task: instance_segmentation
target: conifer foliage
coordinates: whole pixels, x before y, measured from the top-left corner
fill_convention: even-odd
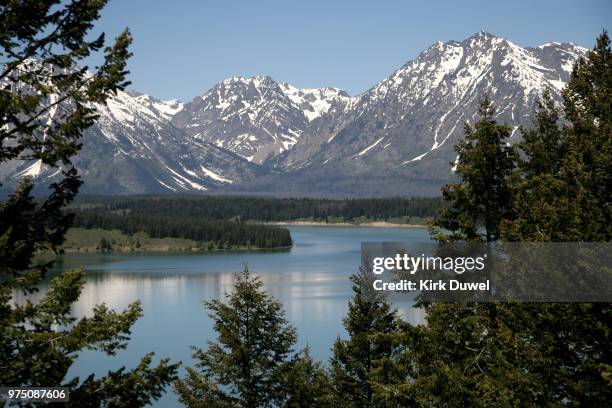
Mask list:
[[[512,191],[509,184],[511,173],[515,165],[516,155],[513,147],[508,145],[508,140],[511,134],[511,128],[506,125],[499,125],[494,118],[495,108],[489,98],[485,97],[480,104],[479,112],[480,118],[473,128],[466,123],[465,128],[465,139],[461,140],[455,148],[458,155],[456,173],[462,179],[461,183],[449,184],[443,188],[443,197],[451,203],[451,207],[441,210],[433,226],[447,229],[453,233],[444,239],[484,240],[488,242],[498,240],[500,233],[499,226],[502,219],[509,217]],[[436,233],[439,239],[445,238],[443,234]]]
[[[187,368],[187,377],[176,382],[176,390],[181,402],[188,407],[239,407],[250,408],[279,406],[306,407],[324,406],[327,378],[320,366],[312,361],[307,350],[292,356],[297,337],[295,328],[290,325],[286,319],[280,303],[268,295],[262,288],[263,282],[246,268],[242,273],[236,275],[232,293],[225,294],[225,302],[218,300],[207,302],[206,305],[218,336],[217,341],[210,341],[206,350],[195,348],[194,357],[198,362],[196,368]]]
[[[129,57],[130,34],[127,30],[120,34],[112,45],[106,47],[103,33],[90,41],[92,29],[107,1],[72,0],[67,2],[55,0],[2,1],[0,11],[0,163],[28,160],[34,175],[41,166],[56,168],[62,179],[51,185],[49,195],[42,199],[34,199],[32,192],[34,185],[32,178],[25,178],[10,197],[0,204],[0,383],[4,386],[70,386],[70,406],[87,407],[110,406],[142,406],[161,396],[166,385],[174,378],[177,367],[164,360],[152,368],[152,354],[146,355],[133,370],[120,369],[98,378],[91,376],[83,380],[65,378],[68,370],[82,349],[98,350],[112,355],[126,346],[131,327],[141,314],[139,302],[133,304],[119,314],[104,305],[95,306],[91,317],[76,320],[71,314],[71,306],[78,298],[85,279],[82,271],[71,271],[52,279],[48,290],[39,300],[15,304],[13,295],[17,293],[31,294],[36,291],[52,263],[41,263],[33,259],[39,250],[57,250],[73,217],[61,211],[75,196],[81,183],[77,171],[71,166],[71,157],[79,151],[82,132],[93,124],[96,118],[95,103],[104,103],[110,95],[126,86],[126,62]],[[90,70],[79,62],[97,52],[103,53],[102,64]]]
[[[612,97],[612,61],[609,35],[605,31],[597,40],[595,48],[589,52],[586,59],[580,59],[575,66],[568,84],[563,93],[563,114],[564,125],[560,124],[557,110],[546,96],[537,116],[536,128],[526,132],[520,147],[525,156],[518,174],[519,184],[514,204],[515,220],[505,220],[503,227],[505,238],[512,240],[555,241],[610,241],[612,237]]]
[[[394,406],[605,406],[612,398],[610,383],[610,333],[612,310],[609,303],[580,304],[576,303],[474,303],[454,304],[430,304],[427,309],[427,325],[405,328],[389,335],[399,351],[381,363],[395,374],[392,384],[374,384],[377,392]],[[435,225],[451,232],[437,231],[439,240],[578,241],[609,241],[612,234],[610,185],[612,142],[610,90],[612,86],[612,62],[608,34],[602,33],[594,50],[576,64],[569,83],[563,94],[564,104],[563,116],[547,94],[543,95],[533,128],[524,130],[518,160],[504,144],[503,131],[495,126],[485,110],[475,132],[467,130],[468,140],[458,146],[460,182],[444,189],[451,208],[442,211]],[[490,146],[486,151],[477,146]]]
[[[375,293],[372,288],[372,278],[363,267],[358,274],[352,276],[354,296],[349,305],[348,313],[343,323],[349,337],[346,341],[338,337],[332,349],[333,353],[330,363],[330,370],[336,402],[341,406],[358,408],[373,407],[383,407],[387,405],[375,393],[371,381],[379,366],[380,361],[390,357],[393,350],[392,342],[388,341],[386,336],[396,331],[400,322],[395,311],[379,293]],[[384,374],[379,369],[378,384],[385,383]]]

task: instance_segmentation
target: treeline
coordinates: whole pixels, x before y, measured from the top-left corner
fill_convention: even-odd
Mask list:
[[[80,198],[75,205],[78,208],[104,212],[127,213],[134,215],[156,215],[166,217],[173,217],[180,215],[186,217],[196,217],[209,220],[219,220],[238,219],[244,221],[291,221],[305,219],[316,221],[332,221],[341,220],[349,222],[359,219],[386,221],[396,219],[430,218],[435,216],[438,209],[444,206],[442,198],[399,198],[344,199],[282,198],[211,196],[197,197],[154,196],[104,197],[86,196]]]
[[[164,238],[169,237],[190,239],[202,243],[206,249],[246,247],[269,248],[287,247],[293,245],[288,229],[259,224],[258,222],[309,220],[327,222],[356,222],[368,220],[404,222],[419,221],[435,216],[437,210],[444,207],[442,198],[398,198],[347,199],[341,200],[302,198],[278,198],[211,196],[140,196],[120,197],[104,196],[87,196],[79,198],[67,211],[74,214],[73,227],[89,229],[119,230],[128,236],[143,231],[153,238]]]
[[[287,229],[258,224],[257,222],[308,220],[327,222],[360,222],[368,220],[403,222],[418,222],[435,216],[437,210],[444,207],[442,198],[384,198],[335,200],[331,199],[243,197],[219,196],[143,196],[117,197],[107,196],[87,196],[79,198],[67,211],[74,214],[73,227],[89,229],[119,230],[125,234],[131,235],[143,231],[153,238],[169,237],[190,239],[202,243],[206,249],[245,247],[272,248],[292,246],[291,236]]]
[[[141,213],[111,213],[98,209],[94,210],[80,210],[74,211],[73,227],[89,229],[97,228],[108,230],[119,230],[123,233],[130,235],[143,231],[153,238],[163,238],[167,237],[191,239],[208,245],[209,249],[216,248],[222,248],[226,249],[239,247],[275,248],[292,246],[292,241],[289,231],[284,228],[230,221],[218,220],[208,220],[192,217],[161,215],[154,214],[148,215]]]

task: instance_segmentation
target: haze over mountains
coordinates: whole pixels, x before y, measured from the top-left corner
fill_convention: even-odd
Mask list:
[[[540,94],[547,87],[556,99],[568,80],[574,62],[588,50],[572,44],[548,43],[535,48],[522,48],[509,41],[482,31],[465,40],[436,43],[361,95],[351,96],[338,88],[300,89],[265,76],[228,78],[190,102],[162,101],[146,94],[120,92],[100,109],[100,119],[84,136],[83,149],[75,161],[85,182],[81,192],[118,194],[180,192],[241,192],[283,195],[336,196],[439,195],[440,186],[452,179],[453,146],[463,136],[463,122],[474,122],[479,98],[487,92],[498,107],[499,121],[513,125],[513,138],[518,139],[518,124],[529,125]],[[9,184],[27,174],[42,182],[50,182],[55,172],[36,163],[13,162],[0,166],[0,179]]]

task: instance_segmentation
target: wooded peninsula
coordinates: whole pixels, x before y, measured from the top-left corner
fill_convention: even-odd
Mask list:
[[[423,225],[443,206],[442,198],[398,198],[346,199],[339,200],[327,199],[215,196],[81,196],[66,211],[75,215],[72,228],[67,235],[64,247],[65,252],[152,251],[277,249],[290,247],[293,243],[288,229],[268,223],[316,223],[332,225],[359,225],[377,222],[385,222],[398,225],[416,224]]]

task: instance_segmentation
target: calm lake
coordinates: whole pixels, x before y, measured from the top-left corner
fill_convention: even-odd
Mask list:
[[[294,243],[292,250],[281,252],[235,252],[196,254],[81,254],[67,255],[56,264],[58,269],[84,268],[87,272],[87,282],[80,299],[74,309],[75,315],[88,315],[96,304],[105,303],[118,311],[137,299],[141,301],[144,315],[134,326],[128,348],[112,358],[97,352],[84,352],[72,367],[68,378],[77,375],[83,377],[92,373],[100,374],[122,366],[133,367],[146,352],[155,351],[157,358],[168,357],[185,365],[193,364],[190,347],[194,345],[205,348],[207,341],[216,337],[202,302],[222,297],[223,293],[231,289],[233,273],[241,271],[246,263],[250,270],[261,277],[268,292],[283,303],[288,320],[298,329],[299,347],[310,346],[313,357],[325,361],[330,355],[330,348],[337,336],[346,336],[342,324],[352,292],[349,277],[360,265],[360,242],[374,242],[395,241],[422,243],[430,240],[426,229],[350,227],[311,227],[295,226],[290,228]],[[423,312],[406,304],[397,305],[405,319],[413,323],[423,322]],[[160,407],[173,407],[179,404],[171,391],[154,405]]]

